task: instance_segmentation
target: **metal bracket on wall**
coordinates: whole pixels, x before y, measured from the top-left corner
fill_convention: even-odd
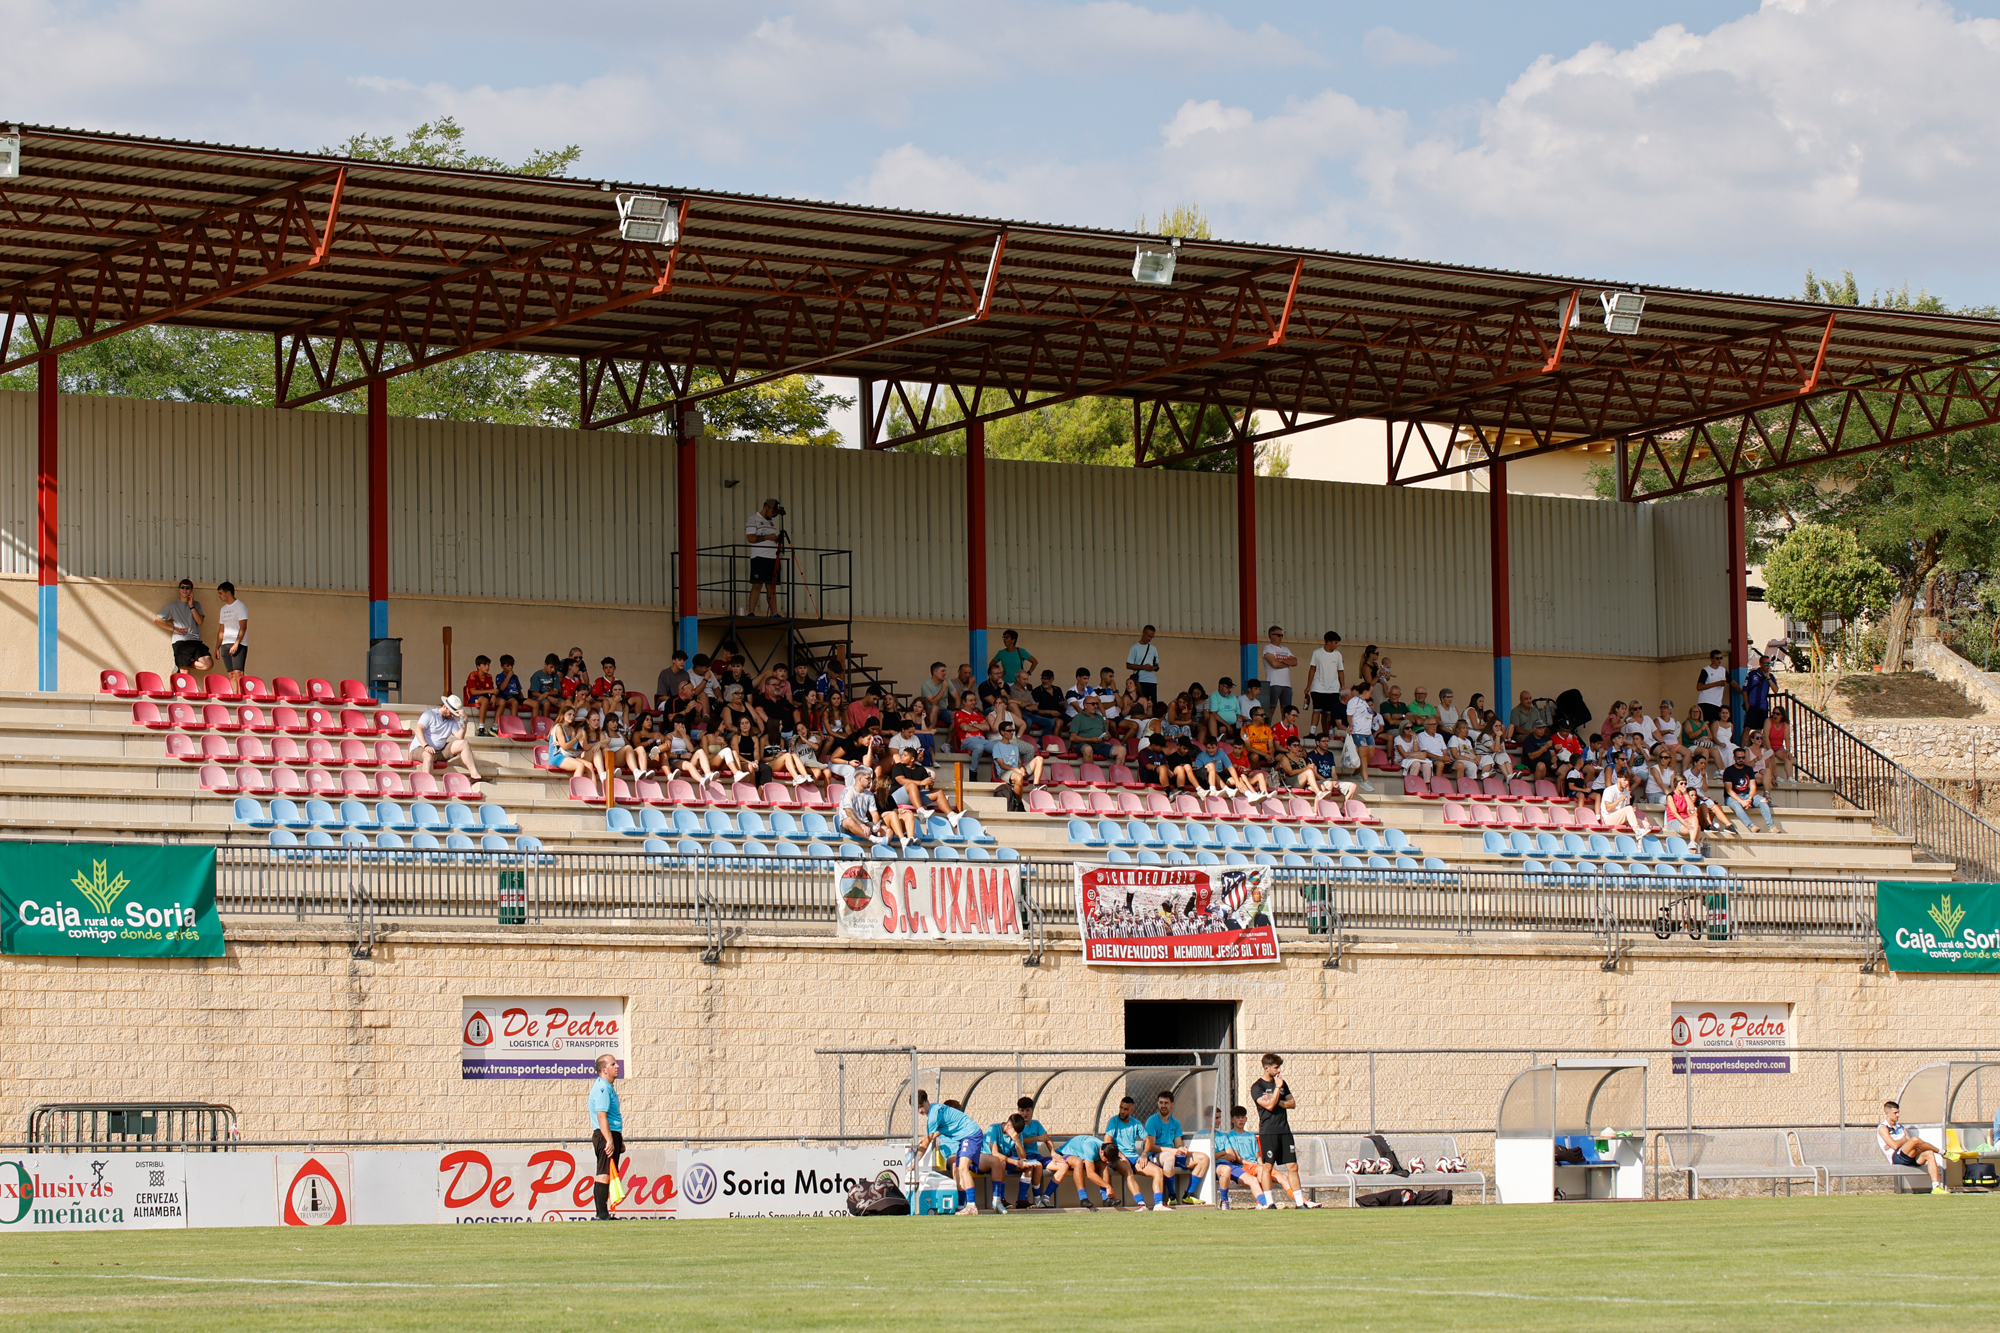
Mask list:
[[[1607,905],[1599,917],[1599,927],[1606,939],[1606,957],[1600,964],[1600,971],[1615,972],[1628,945],[1620,939],[1620,922],[1615,910]]]
[[[372,958],[372,950],[376,936],[374,906],[371,895],[358,873],[358,855],[349,849],[347,860],[349,902],[352,908],[351,919],[355,925],[356,937],[350,955],[352,959],[363,960]]]
[[[719,963],[726,940],[727,933],[720,905],[714,896],[705,890],[697,890],[696,909],[698,919],[703,928],[707,941],[700,956],[700,961],[705,964],[714,965]]]
[[[1880,966],[1886,963],[1886,957],[1884,949],[1879,939],[1871,945],[1869,952],[1859,968],[1861,974],[1875,974]]]
[[[1335,970],[1339,968],[1346,946],[1350,942],[1342,928],[1342,918],[1338,912],[1328,912],[1327,927],[1329,934],[1329,952],[1322,965],[1323,969]]]

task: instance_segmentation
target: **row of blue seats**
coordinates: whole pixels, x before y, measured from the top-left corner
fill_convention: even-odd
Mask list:
[[[519,833],[519,825],[510,818],[504,807],[488,803],[476,811],[462,802],[448,802],[441,811],[430,802],[416,801],[406,807],[392,800],[381,800],[372,807],[356,798],[342,801],[337,808],[327,799],[309,799],[302,807],[290,798],[274,798],[268,810],[254,798],[240,797],[234,802],[233,823],[251,828],[271,829],[350,831],[364,834],[382,832],[398,834],[462,834],[480,836],[491,833]]]
[[[930,849],[913,845],[905,851],[892,844],[875,845],[869,850],[852,841],[841,842],[837,850],[821,840],[809,841],[803,848],[785,839],[769,845],[754,839],[737,844],[705,845],[686,838],[672,844],[659,837],[647,837],[641,850],[648,855],[713,859],[719,857],[775,857],[793,860],[843,860],[890,859],[952,861],[1019,861],[1021,853],[1005,846],[993,852],[974,844],[962,852],[948,845]]]
[[[1484,833],[1484,852],[1509,857],[1534,857],[1633,862],[1698,862],[1704,859],[1701,849],[1690,845],[1678,835],[1635,837],[1620,833],[1613,839],[1601,834],[1589,835],[1521,832],[1503,833],[1490,830]]]
[[[1421,861],[1407,854],[1391,858],[1378,854],[1362,858],[1351,853],[1337,857],[1324,853],[1314,854],[1261,852],[1250,854],[1236,850],[1220,853],[1206,849],[1191,853],[1177,849],[1162,852],[1142,847],[1133,852],[1114,847],[1107,850],[1106,859],[1111,864],[1179,865],[1256,865],[1296,868],[1333,869],[1353,878],[1376,878],[1379,871],[1406,877],[1416,882],[1457,883],[1457,878],[1441,858],[1425,856]]]
[[[1534,877],[1540,877],[1559,882],[1566,878],[1613,876],[1630,878],[1636,876],[1699,880],[1704,881],[1726,879],[1726,872],[1720,864],[1710,864],[1704,867],[1683,863],[1658,862],[1651,865],[1636,863],[1605,862],[1600,865],[1587,861],[1578,861],[1574,865],[1562,860],[1553,860],[1545,864],[1537,859],[1523,859],[1523,872]]]
[[[617,806],[605,813],[608,831],[639,837],[665,837],[692,839],[841,841],[843,837],[836,820],[819,811],[792,812],[775,811],[766,816],[750,809],[731,814],[713,807],[702,814],[683,806],[669,811],[651,807],[636,811]],[[998,839],[986,832],[977,817],[963,816],[956,831],[941,814],[918,820],[919,835],[927,840],[953,844],[997,845]]]
[[[273,828],[268,837],[269,846],[282,848],[408,850],[426,851],[538,852],[544,849],[541,840],[531,835],[522,835],[511,844],[500,833],[485,833],[476,840],[467,833],[450,833],[442,842],[431,832],[417,832],[407,841],[398,833],[387,831],[377,833],[373,839],[358,830],[349,829],[337,841],[327,829],[308,830],[303,841],[289,828]]]
[[[1073,817],[1067,824],[1069,842],[1080,846],[1194,852],[1208,850],[1220,853],[1226,851],[1314,854],[1413,854],[1419,850],[1401,829],[1295,827],[1287,825],[1171,823],[1134,820],[1123,824],[1107,819],[1093,823]]]

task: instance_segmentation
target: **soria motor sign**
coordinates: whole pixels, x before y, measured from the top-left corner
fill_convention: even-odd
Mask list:
[[[598,1056],[609,1054],[618,1059],[621,1077],[630,1073],[625,1000],[621,997],[464,997],[461,1018],[461,1076],[465,1079],[595,1079]]]

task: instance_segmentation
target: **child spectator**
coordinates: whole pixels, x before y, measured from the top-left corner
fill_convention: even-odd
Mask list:
[[[594,698],[605,698],[612,694],[614,687],[622,685],[622,681],[617,678],[615,659],[606,656],[601,663],[602,675],[591,684],[591,692]]]
[[[495,720],[504,713],[519,717],[524,702],[522,682],[515,668],[515,659],[510,655],[503,655],[499,660],[499,670],[494,679],[495,708],[494,713]]]
[[[563,696],[561,688],[562,678],[562,662],[556,654],[548,653],[543,669],[536,672],[529,679],[527,697],[532,715],[554,717],[559,709]]]
[[[1264,708],[1254,707],[1242,734],[1246,752],[1246,762],[1251,769],[1263,769],[1271,767],[1276,757],[1276,745],[1274,729],[1267,722]]]
[[[1273,725],[1273,733],[1274,743],[1278,751],[1282,752],[1301,740],[1299,728],[1299,709],[1294,706],[1285,709],[1281,718],[1277,719]]]
[[[587,701],[589,697],[588,681],[584,664],[580,659],[573,657],[565,660],[563,678],[559,686],[559,693],[564,704],[574,701],[580,704]]]
[[[488,714],[496,703],[495,682],[490,669],[492,660],[483,654],[476,657],[474,667],[465,679],[462,694],[467,710],[476,710],[475,735],[490,735],[486,722]]]
[[[656,708],[676,697],[680,684],[689,679],[688,656],[684,650],[676,649],[671,658],[671,665],[659,673],[653,700]]]
[[[1254,711],[1263,709],[1265,705],[1262,682],[1254,677],[1244,681],[1241,710],[1241,716],[1247,720]]]
[[[1383,726],[1383,720],[1373,709],[1370,702],[1370,687],[1364,680],[1351,687],[1347,711],[1351,740],[1357,751],[1361,790],[1373,793],[1375,789],[1368,777],[1373,763],[1377,731]]]

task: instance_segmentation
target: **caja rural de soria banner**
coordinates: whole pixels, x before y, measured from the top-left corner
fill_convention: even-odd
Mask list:
[[[1877,922],[1887,966],[1897,972],[2000,972],[2000,885],[1977,883],[1882,883],[1877,884]]]
[[[226,952],[215,901],[215,851],[212,847],[67,843],[0,843],[0,953],[19,955],[118,957],[220,957]]]
[[[1155,966],[1221,966],[1274,963],[1280,959],[1278,941],[1271,914],[1268,866],[1078,867],[1076,874],[1077,909],[1087,964]]]

